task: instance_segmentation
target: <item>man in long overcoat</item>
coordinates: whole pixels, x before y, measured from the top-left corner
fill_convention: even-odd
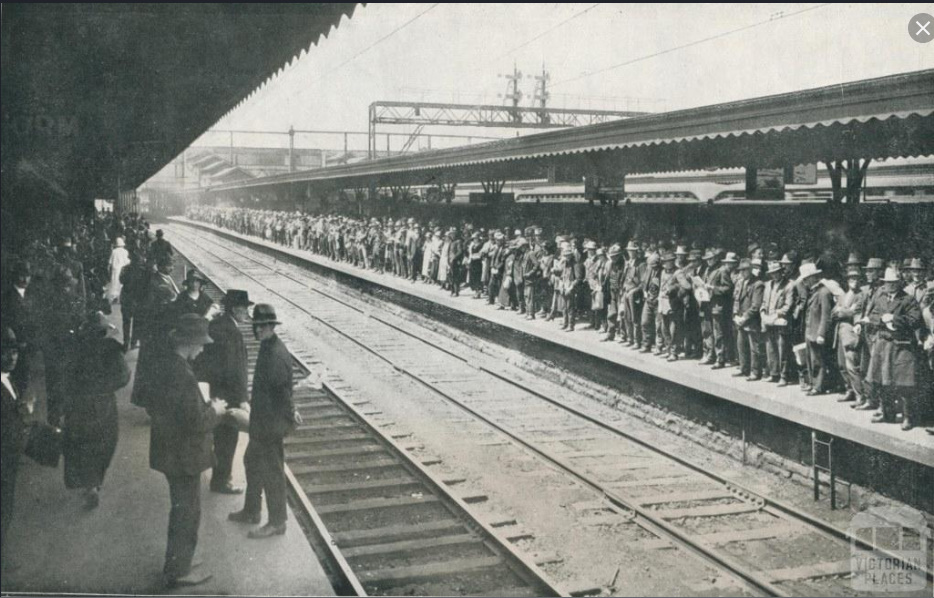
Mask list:
[[[165,584],[169,587],[198,585],[210,579],[211,575],[201,570],[192,570],[192,561],[197,545],[201,511],[200,502],[201,473],[214,464],[212,431],[219,417],[226,409],[225,403],[218,400],[207,402],[201,392],[190,364],[201,352],[204,345],[210,343],[207,320],[195,314],[186,314],[180,318],[170,336],[174,350],[163,363],[161,374],[161,392],[153,394],[146,407],[151,418],[150,467],[164,474],[168,482],[171,502],[165,563],[163,570]]]
[[[805,338],[807,343],[809,372],[811,387],[806,393],[810,396],[822,394],[829,390],[833,373],[833,325],[831,313],[834,306],[832,291],[818,278],[821,272],[814,264],[805,263],[801,269],[801,275],[804,285],[808,290],[807,310],[805,317]]]
[[[251,303],[247,291],[230,289],[224,297],[225,312],[212,319],[209,325],[209,334],[214,342],[206,346],[198,361],[198,369],[210,386],[211,395],[224,401],[229,409],[247,410],[249,401],[247,352],[239,324],[247,320],[247,310]],[[225,418],[214,428],[214,447],[216,463],[213,469],[210,488],[214,492],[228,494],[240,494],[242,489],[231,484],[232,465],[239,437],[239,430],[233,418]]]
[[[880,412],[873,417],[873,423],[892,422],[900,401],[903,415],[902,430],[910,430],[924,414],[923,410],[929,399],[921,394],[925,384],[921,350],[915,334],[922,324],[922,316],[920,307],[915,299],[904,292],[902,279],[894,268],[888,268],[882,280],[885,288],[874,296],[867,324],[876,331],[876,337],[872,350],[867,381],[880,387]]]
[[[153,396],[160,393],[159,382],[163,377],[161,365],[172,353],[172,346],[168,335],[175,323],[173,304],[178,294],[178,289],[170,274],[172,267],[171,257],[162,257],[158,263],[157,271],[151,278],[146,294],[145,307],[136,314],[140,327],[140,349],[131,400],[132,404],[145,408]]]

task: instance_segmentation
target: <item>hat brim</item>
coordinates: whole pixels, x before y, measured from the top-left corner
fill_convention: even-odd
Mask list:
[[[246,301],[246,302],[234,300],[228,300],[225,298],[222,302],[223,305],[229,307],[248,307],[256,304],[252,301]]]
[[[258,320],[255,319],[251,321],[251,324],[255,326],[262,325],[281,325],[282,323],[281,321],[275,320],[262,319]]]
[[[170,338],[177,343],[183,344],[202,345],[212,344],[214,341],[209,335],[185,336],[177,334],[177,331],[174,330],[169,333]]]

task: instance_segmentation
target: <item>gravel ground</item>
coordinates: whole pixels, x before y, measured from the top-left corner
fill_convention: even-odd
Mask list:
[[[506,438],[288,304],[277,297],[266,297],[263,289],[239,278],[236,286],[249,289],[251,296],[272,301],[291,325],[284,335],[289,346],[307,351],[319,359],[318,376],[348,387],[341,392],[357,401],[370,401],[365,410],[377,425],[400,439],[416,459],[438,463],[432,467],[440,479],[458,481],[450,487],[459,496],[477,499],[470,508],[485,521],[501,525],[503,536],[521,538],[515,543],[556,580],[573,590],[595,589],[606,595],[741,595],[745,591],[735,581],[631,523],[592,490],[582,486],[525,449],[512,445]],[[623,410],[627,398],[557,370],[552,364],[531,363],[525,356],[476,339],[421,316],[381,303],[367,306],[386,318],[399,317],[401,323],[421,325],[419,333],[464,355],[486,355],[512,365],[509,371],[516,379],[539,379],[555,380],[553,396],[604,421],[615,422],[640,439],[679,454],[690,455],[691,460],[766,495],[780,499],[816,513],[845,528],[853,512],[827,510],[823,503],[813,503],[809,489],[790,481],[790,477],[743,466],[730,456],[711,451],[678,433],[678,418],[670,414],[643,420]],[[600,443],[587,441],[568,428],[554,432],[553,442],[565,442],[570,450],[600,450]],[[232,282],[232,272],[207,258],[200,265],[222,284]],[[315,278],[306,271],[279,263],[277,267],[300,279]],[[275,289],[292,296],[296,285],[285,278]],[[863,493],[860,504],[886,504],[882,498]],[[341,291],[345,301],[352,295],[363,306],[365,295]],[[268,263],[269,257],[256,255],[257,259]],[[327,292],[338,291],[331,282]],[[260,268],[250,272],[259,277]]]

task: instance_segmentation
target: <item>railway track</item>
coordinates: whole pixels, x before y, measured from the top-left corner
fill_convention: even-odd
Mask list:
[[[320,389],[310,384],[310,369],[293,352],[295,385],[293,400],[304,422],[285,442],[286,475],[293,509],[338,595],[427,595],[558,596],[567,594],[547,579],[537,566],[517,554],[488,527],[474,518],[461,500],[453,496],[421,464],[410,458],[395,440],[382,434],[359,408],[343,398],[340,391],[325,383]],[[247,349],[250,379],[254,370],[259,349],[249,322],[239,324]],[[208,282],[204,290],[219,305],[225,291],[205,272]],[[193,265],[187,258],[183,268]]]
[[[464,356],[433,341],[404,324],[374,314],[317,287],[312,276],[287,272],[266,256],[248,254],[234,244],[217,242],[211,234],[196,236],[173,225],[181,241],[237,275],[244,276],[443,398],[501,433],[586,486],[645,529],[729,573],[763,595],[851,595],[851,542],[863,549],[872,548],[862,541],[788,506],[753,493],[656,446],[650,446],[627,434],[625,430],[566,405],[557,397],[533,383],[520,381],[497,365]],[[922,571],[930,583],[930,572]]]

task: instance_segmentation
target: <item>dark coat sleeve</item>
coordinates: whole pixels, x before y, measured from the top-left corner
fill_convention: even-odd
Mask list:
[[[832,330],[832,321],[833,297],[829,289],[822,288],[819,294],[820,310],[820,323],[818,331],[819,336],[829,341]]]
[[[130,371],[126,364],[121,345],[116,340],[107,338],[88,346],[79,346],[79,355],[75,366],[74,377],[74,392],[81,394],[102,394],[115,392],[128,384],[130,377]]]

